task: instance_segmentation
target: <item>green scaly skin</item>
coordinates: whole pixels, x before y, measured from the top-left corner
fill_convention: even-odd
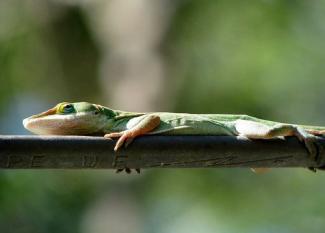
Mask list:
[[[267,139],[288,136],[295,136],[304,143],[307,149],[312,156],[316,159],[318,149],[315,140],[315,135],[323,135],[325,131],[325,127],[296,125],[297,124],[287,124],[260,119],[245,115],[215,114],[198,114],[176,113],[161,112],[147,113],[139,113],[114,110],[100,105],[83,102],[71,103],[63,102],[48,110],[39,114],[24,119],[23,123],[25,128],[36,134],[59,135],[102,135],[106,138],[119,138],[115,147],[116,151],[124,144],[129,144],[135,137],[146,134],[177,135],[216,135],[243,136],[253,139]]]

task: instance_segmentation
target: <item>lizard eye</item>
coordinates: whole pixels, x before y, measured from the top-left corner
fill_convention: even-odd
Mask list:
[[[74,111],[74,108],[72,104],[63,104],[65,105],[61,105],[60,108],[60,112],[64,114],[66,114],[70,113]]]

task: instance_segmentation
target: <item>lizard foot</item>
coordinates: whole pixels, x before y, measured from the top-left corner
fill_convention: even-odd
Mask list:
[[[126,147],[133,141],[134,137],[132,134],[132,132],[128,130],[125,131],[112,133],[106,134],[105,133],[104,138],[110,139],[114,138],[118,138],[118,139],[114,148],[114,151],[116,151],[123,146],[124,143],[125,147]]]
[[[112,133],[106,134],[105,133],[104,138],[109,139],[115,138],[119,138],[116,143],[115,148],[114,146],[114,151],[116,151],[121,147],[124,145],[126,148],[135,138],[130,131],[126,130],[126,131]],[[130,168],[126,167],[124,168],[120,168],[116,170],[116,173],[119,173],[124,171],[128,174],[129,174],[133,171]],[[140,170],[139,168],[135,168],[135,171],[139,174],[140,174]]]
[[[306,148],[313,160],[317,162],[319,155],[319,146],[316,139],[318,139],[314,136],[306,136],[308,137],[299,138],[300,141],[303,142]]]
[[[115,132],[107,134],[104,135],[105,138],[119,138],[114,148],[114,151],[117,151],[120,147],[124,145],[127,146],[132,142],[135,137],[146,134],[150,132],[156,128],[160,123],[160,117],[152,114],[150,114],[140,119],[139,120],[136,124],[126,130],[119,132]]]
[[[313,135],[308,135],[308,136],[300,138],[298,137],[301,142],[303,142],[308,152],[313,160],[318,164],[320,163],[320,151],[322,148],[322,147],[317,141],[317,137]],[[319,169],[322,170],[322,168],[314,167],[308,167],[309,170],[313,172],[315,172]]]
[[[311,137],[307,137],[307,140],[304,141],[306,147],[308,151],[312,157],[312,159],[317,163],[315,164],[320,164],[321,160],[320,162],[321,156],[320,158],[320,153],[322,149],[322,145],[319,144],[316,139],[318,138],[314,136]],[[324,167],[308,167],[308,169],[314,172],[315,172],[318,170],[325,170]]]

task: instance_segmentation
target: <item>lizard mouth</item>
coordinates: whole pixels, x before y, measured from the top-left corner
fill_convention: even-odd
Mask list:
[[[50,122],[45,120],[47,118],[53,116],[55,116],[57,109],[56,111],[56,107],[55,107],[46,111],[29,117],[24,119],[23,122],[24,127],[28,130],[34,133],[39,134],[47,134],[48,132],[43,130],[52,128]],[[43,124],[47,122],[47,127]]]
[[[38,118],[50,115],[52,115],[56,114],[56,107],[55,107],[53,108],[52,108],[44,112],[31,116],[28,118],[25,119],[31,119]]]
[[[103,126],[102,125],[106,122],[106,117],[98,119],[93,117],[95,116],[89,113],[85,113],[61,114],[57,114],[56,107],[49,110],[36,115],[34,115],[23,120],[23,124],[26,129],[35,134],[42,135],[84,135],[93,134],[100,130]]]

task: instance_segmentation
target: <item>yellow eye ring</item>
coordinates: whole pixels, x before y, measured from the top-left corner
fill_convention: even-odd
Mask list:
[[[62,114],[66,114],[74,112],[74,108],[72,104],[64,102],[65,103],[61,103],[58,107],[57,110],[58,108],[58,113]]]

